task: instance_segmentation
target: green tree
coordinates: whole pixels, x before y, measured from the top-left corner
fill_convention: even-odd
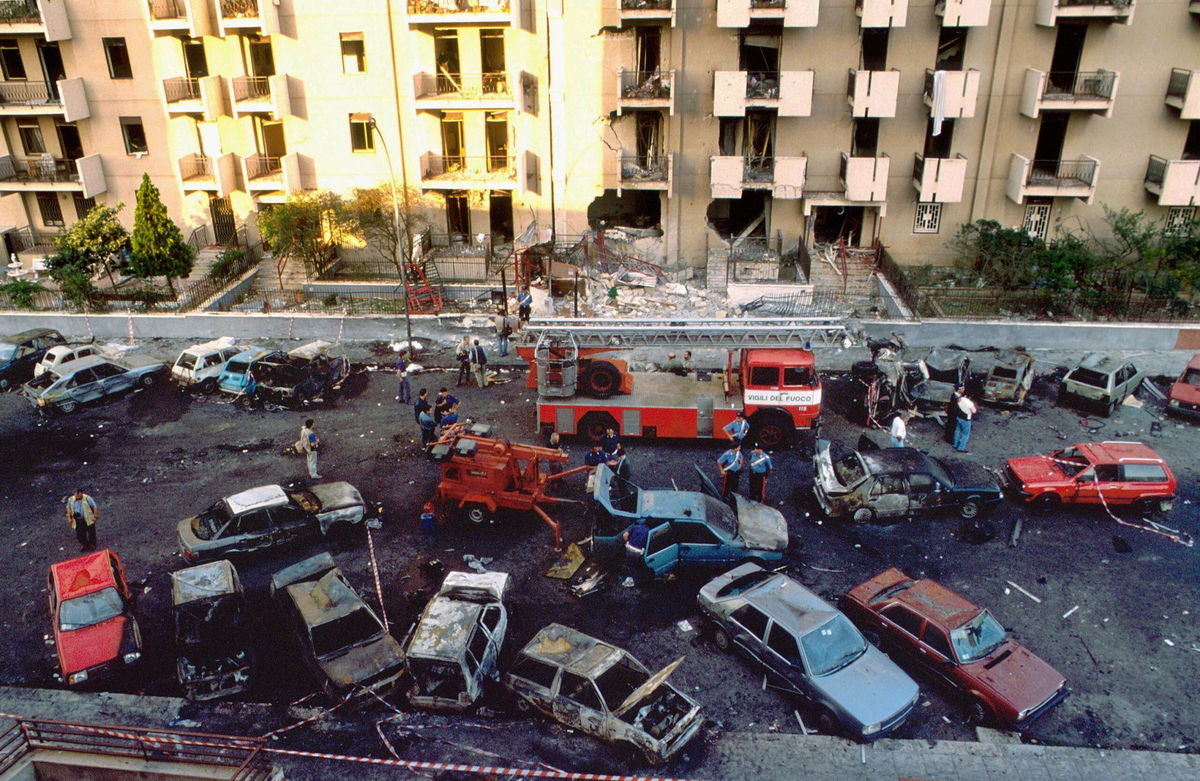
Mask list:
[[[171,292],[174,297],[173,278],[186,277],[193,267],[195,255],[194,249],[186,243],[179,228],[170,218],[158,192],[147,174],[143,174],[143,180],[137,191],[133,230],[131,238],[131,269],[140,277],[164,276]]]
[[[59,265],[77,267],[93,275],[102,268],[109,276],[110,283],[115,284],[112,278],[111,263],[130,247],[130,235],[119,220],[119,213],[125,206],[120,203],[115,206],[96,205],[68,229],[56,235],[55,240]]]
[[[337,194],[326,191],[291,194],[285,202],[259,214],[258,223],[260,232],[274,254],[280,279],[287,262],[301,261],[310,276],[317,276],[328,270],[336,259],[338,249],[346,236],[353,233],[353,222],[348,213],[344,200]]]
[[[1027,286],[1033,279],[1028,260],[1032,254],[1045,246],[1042,241],[1020,230],[1004,227],[994,220],[979,220],[973,223],[963,224],[948,244],[956,254],[956,266],[977,276],[984,284],[1011,288]]]
[[[44,286],[33,281],[21,279],[15,279],[0,286],[0,295],[4,296],[15,308],[31,310],[35,308],[35,295],[46,290]]]
[[[386,183],[370,188],[355,188],[345,206],[353,233],[381,257],[395,266],[398,276],[403,274],[404,247],[412,247],[412,237],[424,227],[424,220],[411,210],[411,204],[424,200],[420,193],[410,190],[406,193],[401,187],[397,186],[399,225],[394,214],[391,189]]]

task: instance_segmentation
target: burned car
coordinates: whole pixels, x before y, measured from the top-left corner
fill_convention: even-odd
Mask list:
[[[251,662],[244,615],[245,607],[244,593],[236,570],[228,560],[220,560],[172,572],[172,599],[177,652],[176,675],[189,700],[202,701],[228,696],[247,690],[250,683]]]
[[[822,731],[832,734],[839,725],[855,738],[869,740],[880,738],[900,725],[915,706],[919,692],[917,684],[880,651],[865,641],[862,635],[843,614],[789,576],[768,571],[748,563],[715,578],[701,589],[698,596],[700,610],[712,627],[716,646],[727,653],[741,652],[767,669],[784,687],[811,705]]]
[[[700,473],[704,491],[644,490],[630,484],[615,487],[612,469],[602,464],[596,468],[593,495],[598,509],[593,535],[593,551],[601,558],[618,561],[624,549],[623,531],[643,519],[650,532],[644,555],[645,568],[656,576],[666,575],[680,566],[728,566],[748,559],[768,563],[782,561],[789,543],[786,520],[777,509],[734,493],[730,502],[722,501],[715,487]]]
[[[881,644],[907,661],[922,667],[967,697],[973,722],[994,721],[1002,726],[1022,730],[1069,695],[1064,676],[1010,637],[1002,625],[987,611],[929,579],[914,580],[893,567],[851,590],[842,600],[842,607],[874,644]]]
[[[953,512],[965,519],[972,519],[993,508],[1002,499],[1002,488],[994,475],[981,465],[958,458],[936,458],[913,448],[891,448],[879,450],[839,452],[835,454],[833,443],[819,439],[813,459],[816,476],[813,485],[815,495],[823,511],[830,517],[851,519],[858,524],[891,518],[909,518],[919,513]]]
[[[5,391],[14,386],[20,385],[35,376],[35,368],[48,350],[54,346],[66,344],[66,340],[58,331],[51,329],[32,329],[9,336],[0,337],[0,391]]]
[[[177,529],[180,550],[185,560],[191,562],[253,552],[262,549],[279,546],[318,535],[328,535],[341,525],[362,523],[366,510],[364,501],[358,490],[346,481],[305,486],[265,485],[243,491],[220,500],[198,515],[179,522]]]
[[[1166,411],[1171,414],[1196,420],[1200,420],[1200,353],[1193,356],[1179,377],[1170,387],[1168,393]]]
[[[1134,393],[1147,375],[1131,362],[1119,360],[1110,356],[1088,353],[1080,360],[1079,364],[1066,374],[1061,383],[1058,399],[1059,404],[1091,408],[1108,417],[1123,403],[1126,397]]]
[[[393,687],[404,671],[404,656],[400,645],[387,631],[377,616],[348,582],[329,553],[321,553],[275,573],[270,582],[270,595],[280,603],[301,646],[304,660],[317,677],[324,693],[335,703],[346,696],[367,696],[371,692],[381,695]]]
[[[518,708],[537,710],[566,725],[603,740],[636,749],[653,765],[663,764],[681,751],[704,724],[699,704],[666,681],[682,661],[682,657],[653,675],[627,651],[557,623],[542,628],[518,655],[510,671],[502,678],[507,689],[518,698]]]
[[[97,401],[111,395],[138,388],[149,388],[165,375],[167,366],[159,362],[137,365],[93,354],[49,369],[22,386],[21,394],[38,410],[68,414],[75,412],[81,404]]]
[[[324,350],[332,346],[329,342],[317,341],[294,349],[286,353],[277,352],[268,354],[252,363],[252,370],[258,385],[257,393],[263,400],[281,405],[300,405],[318,398],[323,398],[339,385],[349,375],[349,361],[344,357],[327,355]]]
[[[1034,358],[1021,350],[1006,349],[996,353],[994,362],[986,377],[982,388],[981,399],[986,403],[1009,406],[1019,406],[1023,404],[1034,379]]]
[[[480,699],[488,682],[499,680],[498,659],[508,625],[507,611],[503,601],[511,577],[506,573],[496,572],[479,573],[449,572],[435,597],[429,602],[405,643],[406,667],[413,682],[407,695],[413,705],[439,710],[464,711]]]
[[[923,360],[907,361],[895,356],[881,354],[872,362],[858,362],[853,366],[852,377],[857,383],[853,397],[854,406],[862,410],[860,418],[869,423],[885,421],[900,410],[910,410],[919,414],[936,416],[942,414],[952,396],[955,385],[967,383],[970,361],[964,353],[933,347]]]

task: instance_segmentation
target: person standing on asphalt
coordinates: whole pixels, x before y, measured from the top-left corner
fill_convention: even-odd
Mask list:
[[[470,385],[470,360],[471,346],[469,336],[463,336],[462,341],[457,345],[455,355],[456,359],[459,363],[459,369],[456,386]]]
[[[902,411],[895,415],[892,421],[889,434],[891,447],[896,448],[904,447],[906,442],[907,432],[906,421],[908,417],[908,412]]]
[[[512,317],[501,308],[497,312],[493,320],[497,341],[497,355],[503,357],[508,355],[509,349],[509,339],[514,330]]]
[[[600,444],[605,453],[610,457],[615,457],[616,452],[621,448],[619,437],[612,427],[608,427],[600,440]]]
[[[435,440],[435,431],[437,424],[432,413],[428,408],[418,413],[418,422],[421,428],[422,446],[427,447]]]
[[[625,558],[627,578],[626,585],[632,586],[645,579],[644,555],[649,536],[649,529],[646,525],[644,518],[639,518],[622,535],[625,547]]]
[[[530,319],[533,300],[529,287],[525,286],[517,297],[518,311],[518,325],[524,324]]]
[[[731,441],[741,445],[748,434],[750,430],[750,424],[745,419],[745,415],[744,411],[738,411],[736,418],[724,427],[723,430]]]
[[[631,479],[631,465],[628,460],[626,452],[623,448],[619,447],[607,463],[612,470],[616,478],[620,480],[618,491],[622,498],[630,492],[629,483]]]
[[[459,400],[456,397],[449,393],[447,387],[441,387],[438,392],[434,402],[433,413],[433,418],[436,424],[440,425],[443,417],[449,410],[457,404]]]
[[[301,449],[306,455],[307,466],[310,479],[320,479],[318,472],[318,452],[320,445],[320,439],[315,431],[315,424],[313,419],[307,419],[300,431],[300,443]]]
[[[767,477],[773,469],[773,463],[770,455],[765,452],[760,444],[755,444],[749,458],[749,486],[750,498],[761,503],[765,503],[765,489]]]
[[[557,432],[551,432],[547,439],[547,447],[565,456],[569,457],[569,452],[561,445],[561,435]],[[548,466],[549,473],[553,475],[562,473],[563,469],[563,462],[555,461],[551,461]]]
[[[431,410],[432,408],[427,398],[427,389],[423,388],[419,390],[417,399],[414,403],[414,418],[416,422],[420,423],[420,414]]]
[[[946,418],[944,431],[946,442],[953,443],[957,428],[957,421],[961,413],[961,410],[958,403],[966,391],[962,385],[956,385],[951,397],[947,404],[945,411]]]
[[[66,514],[68,523],[74,530],[82,552],[95,550],[97,546],[95,525],[99,515],[97,504],[93,498],[85,493],[82,488],[77,488],[72,496],[68,497],[66,503]]]
[[[481,345],[477,338],[474,342],[470,357],[471,368],[475,375],[478,387],[483,388],[487,388],[487,357],[485,349]]]
[[[978,409],[974,403],[966,394],[963,388],[957,403],[959,414],[956,423],[953,446],[957,452],[968,453],[967,445],[971,432],[973,416],[977,413]]]
[[[589,452],[585,454],[584,459],[585,465],[591,467],[595,467],[605,463],[609,460],[609,455],[603,449],[599,443],[593,443]]]
[[[411,387],[408,378],[409,355],[407,349],[400,353],[396,363],[396,368],[398,379],[398,395],[396,397],[400,404],[407,404],[411,403]]]
[[[741,472],[745,462],[740,443],[735,441],[732,446],[717,459],[717,464],[723,476],[722,499],[728,499],[738,488]]]

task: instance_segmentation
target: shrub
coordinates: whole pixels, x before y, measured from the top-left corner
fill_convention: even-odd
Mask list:
[[[144,312],[149,310],[155,304],[174,298],[168,291],[149,286],[144,286],[126,291],[122,296],[132,303],[135,310]]]
[[[223,250],[210,267],[206,275],[207,279],[219,281],[233,276],[235,269],[245,260],[245,253],[241,248],[232,247]]]
[[[0,292],[15,308],[31,310],[35,308],[35,295],[46,290],[44,286],[30,280],[16,279],[0,286]]]
[[[100,311],[105,308],[105,304],[100,293],[91,280],[87,273],[76,268],[63,268],[58,277],[63,298],[76,307],[88,311]]]

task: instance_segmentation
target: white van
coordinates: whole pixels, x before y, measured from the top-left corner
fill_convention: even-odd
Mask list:
[[[228,360],[238,354],[241,350],[231,337],[223,337],[216,340],[188,347],[178,357],[171,370],[171,378],[183,387],[197,387],[201,392],[210,393],[216,390],[219,376]]]
[[[34,368],[34,377],[40,376],[45,372],[68,362],[89,356],[105,354],[94,344],[77,344],[75,345],[59,345],[49,348]]]

